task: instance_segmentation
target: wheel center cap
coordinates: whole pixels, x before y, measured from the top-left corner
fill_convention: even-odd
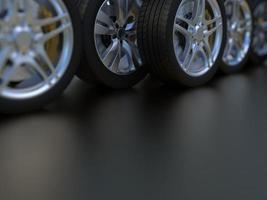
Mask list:
[[[204,37],[204,27],[202,26],[197,26],[193,35],[194,39],[198,42],[202,41]]]
[[[124,28],[119,28],[117,33],[117,37],[120,39],[121,39],[125,36],[125,32]]]
[[[238,26],[236,22],[234,23],[230,26],[230,30],[234,32],[237,30]]]
[[[17,27],[16,29],[15,27],[14,34],[15,41],[17,46],[21,52],[25,52],[28,51],[31,45],[32,41],[32,35],[30,29],[28,28]]]

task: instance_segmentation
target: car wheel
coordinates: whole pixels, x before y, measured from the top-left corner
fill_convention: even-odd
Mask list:
[[[90,82],[93,78],[99,83],[109,87],[118,89],[123,88],[128,88],[133,86],[142,80],[147,74],[146,69],[142,62],[137,43],[136,28],[137,30],[137,21],[139,14],[139,10],[142,4],[142,0],[91,0],[86,2],[88,6],[84,9],[84,4],[81,6],[84,11],[83,20],[83,27],[84,49],[86,60],[87,62],[80,67],[78,75],[83,81]]]
[[[221,1],[207,0],[151,0],[144,3],[140,14],[138,30],[138,44],[144,61],[149,64],[149,68],[152,73],[164,81],[175,84],[180,83],[186,86],[197,86],[205,83],[211,79],[217,71],[223,52],[226,35],[226,26],[224,6]]]
[[[0,6],[0,97],[0,112],[9,113],[17,113],[35,110],[42,107],[60,95],[70,82],[76,72],[77,66],[79,63],[81,44],[81,38],[80,34],[81,24],[79,13],[72,1],[64,0],[55,0],[51,1],[39,0],[38,1],[30,0],[13,1],[5,0]]]
[[[267,58],[267,4],[266,0],[253,0],[252,2],[251,0],[252,9],[254,20],[254,34],[253,39],[252,50],[250,58],[254,63],[259,64],[266,60]]]
[[[225,0],[225,4],[227,21],[227,41],[222,60],[221,70],[225,73],[234,73],[240,71],[244,67],[248,60],[251,52],[252,41],[253,37],[253,18],[250,3],[246,0],[239,1],[235,0]]]

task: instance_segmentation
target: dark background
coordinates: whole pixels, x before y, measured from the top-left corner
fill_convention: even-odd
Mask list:
[[[267,66],[248,66],[246,70],[240,74],[225,76],[219,75],[208,85],[196,89],[172,88],[163,85],[149,78],[132,90],[122,91],[115,91],[90,87],[76,79],[63,96],[47,108],[39,112],[17,116],[9,116],[1,115],[0,128],[0,200],[7,200],[89,200],[104,200],[108,199],[121,200],[193,200],[197,199],[210,200],[267,200]]]

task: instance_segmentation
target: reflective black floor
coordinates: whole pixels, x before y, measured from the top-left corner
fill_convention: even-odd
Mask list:
[[[198,199],[209,200],[267,200],[267,67],[255,67],[251,66],[244,73],[226,77],[219,76],[207,86],[196,89],[175,89],[164,86],[149,78],[133,90],[125,91],[110,91],[102,89],[92,88],[76,80],[67,91],[63,97],[43,111],[21,116],[1,116],[0,129],[0,199],[7,200],[90,200],[104,200],[108,199],[121,200],[194,200]]]

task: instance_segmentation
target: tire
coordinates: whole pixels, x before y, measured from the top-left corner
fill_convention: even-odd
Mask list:
[[[99,48],[99,45],[96,45],[96,39],[95,32],[96,20],[100,11],[108,2],[104,0],[84,0],[80,6],[80,11],[83,16],[83,40],[84,52],[86,61],[79,69],[77,74],[79,78],[86,82],[92,83],[92,79],[94,83],[95,83],[116,89],[121,89],[128,88],[132,87],[145,78],[147,74],[146,67],[142,65],[137,67],[132,71],[128,73],[116,73],[107,67],[100,55],[98,48]],[[105,36],[106,43],[110,43],[107,46],[112,44],[113,39],[109,36]],[[117,70],[119,70],[120,62],[119,60],[118,63]],[[108,16],[110,20],[113,16]],[[125,67],[127,68],[131,66],[130,65]],[[119,0],[115,0],[116,3]],[[122,55],[122,53],[119,54]]]
[[[236,73],[241,71],[247,63],[252,52],[253,30],[253,22],[252,7],[250,1],[246,0],[242,1],[242,5],[238,4],[239,14],[241,9],[243,13],[247,13],[245,14],[242,19],[230,19],[234,16],[233,13],[237,13],[236,9],[234,9],[234,3],[239,1],[231,0],[225,0],[226,14],[227,18],[228,34],[226,45],[222,59],[222,63],[220,67],[222,71],[226,74]],[[241,26],[241,20],[245,20],[246,24],[244,30],[239,27],[232,26],[235,25],[234,23],[238,22],[238,26]],[[236,37],[240,38],[240,34],[244,34],[241,39],[242,42],[241,47],[237,42]],[[239,17],[243,17],[240,14]],[[239,53],[236,55],[236,51]]]
[[[267,22],[267,13],[266,15],[267,9],[267,2],[264,0],[250,0],[252,11],[254,18],[254,39],[252,49],[250,56],[250,60],[254,63],[256,64],[260,64],[264,62],[267,58],[267,52],[266,48],[262,53],[259,53],[256,49],[255,43],[256,43],[258,38],[261,37],[263,37],[263,41],[260,41],[260,43],[265,43],[263,44],[267,45],[267,31],[266,27],[264,31],[259,31],[262,33],[261,36],[260,36],[258,31],[259,29],[259,24],[256,22],[258,21],[257,10],[260,8],[264,8],[263,12],[259,14],[261,16],[265,23]]]
[[[191,75],[183,69],[176,56],[174,45],[174,20],[179,7],[183,1],[181,0],[146,0],[142,7],[138,25],[138,43],[143,59],[148,65],[148,67],[151,73],[165,82],[176,85],[181,84],[185,86],[194,87],[204,84],[210,80],[215,74],[220,64],[226,37],[226,29],[225,12],[223,3],[219,0],[217,5],[221,14],[221,20],[220,24],[223,28],[220,28],[221,32],[220,48],[218,49],[215,61],[207,72],[198,76]],[[191,52],[191,45],[188,45],[189,53]]]
[[[46,14],[51,6],[56,5],[58,10],[60,9],[61,14],[66,16],[53,23],[61,23],[62,30],[56,35],[56,39],[62,35],[61,46],[62,44],[62,49],[56,51],[60,53],[58,60],[57,65],[54,69],[54,73],[47,74],[49,70],[39,63],[37,63],[39,65],[34,65],[34,61],[39,62],[39,58],[43,58],[43,63],[47,63],[47,68],[50,62],[46,60],[45,57],[52,60],[48,55],[51,52],[46,49],[47,52],[37,59],[35,57],[31,61],[32,67],[35,66],[39,73],[43,75],[44,80],[39,79],[33,72],[27,79],[21,79],[11,88],[11,84],[14,80],[9,78],[9,82],[2,91],[0,89],[0,112],[8,114],[29,112],[43,108],[45,106],[61,94],[69,84],[76,72],[80,61],[82,40],[81,42],[81,20],[79,12],[71,0],[60,0],[58,1],[51,1],[52,2],[49,6],[46,1],[42,1],[42,9],[46,6],[47,10],[42,10]],[[0,76],[1,82],[1,87],[4,87],[5,74]],[[35,87],[36,90],[31,91],[27,91],[29,86],[26,84],[32,84],[31,89]],[[33,10],[33,6],[24,6],[24,13],[27,13],[27,7]],[[36,49],[33,49],[33,55],[39,55]],[[46,17],[52,17],[50,11]],[[41,4],[39,1],[38,5],[34,5],[37,8]],[[5,67],[7,67],[10,61],[7,61]],[[26,66],[29,68],[30,64],[26,62]],[[20,67],[24,67],[24,63],[22,62]],[[18,75],[17,71],[14,71],[14,75]],[[40,83],[40,88],[37,91],[37,87]],[[44,87],[41,93],[41,84]],[[6,95],[8,90],[11,95]],[[48,45],[46,40],[43,44]],[[41,30],[46,29],[41,26]],[[18,65],[13,63],[13,67]],[[60,43],[57,39],[56,44]],[[28,51],[25,55],[29,56]],[[39,83],[35,83],[38,79]],[[37,12],[41,11],[39,8]],[[53,26],[49,24],[48,27]],[[54,43],[54,36],[52,39]],[[41,41],[44,37],[40,38]],[[50,50],[55,50],[50,48]]]

